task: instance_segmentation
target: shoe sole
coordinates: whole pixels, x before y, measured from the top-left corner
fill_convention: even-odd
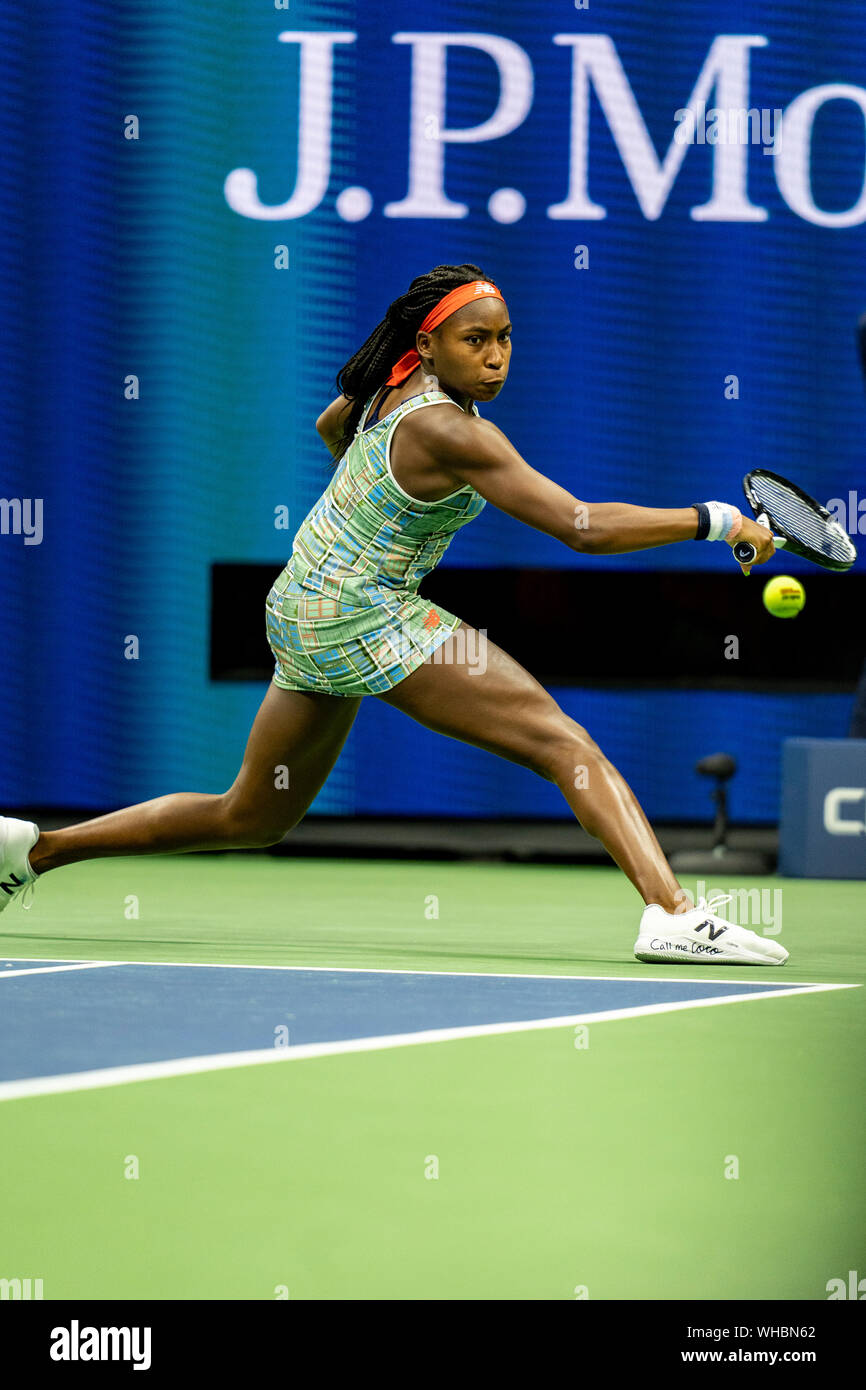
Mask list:
[[[706,951],[681,951],[653,949],[637,940],[634,950],[635,959],[643,963],[665,963],[688,964],[700,963],[716,965],[745,965],[778,966],[784,965],[788,958],[788,952],[781,959],[746,951],[733,956],[725,952],[718,956],[711,955]],[[703,944],[684,941],[682,945],[689,947]]]

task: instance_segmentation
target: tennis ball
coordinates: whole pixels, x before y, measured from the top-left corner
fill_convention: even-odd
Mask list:
[[[790,576],[783,575],[774,577],[766,583],[763,592],[763,603],[767,610],[774,616],[782,618],[793,618],[802,610],[806,599],[804,587],[800,581]]]

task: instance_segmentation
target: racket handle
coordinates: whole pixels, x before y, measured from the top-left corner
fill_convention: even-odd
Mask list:
[[[757,548],[750,542],[738,542],[733,547],[734,558],[741,564],[751,564],[755,559],[757,555]],[[758,524],[763,526],[768,527],[768,518],[766,514],[762,513],[756,519]]]

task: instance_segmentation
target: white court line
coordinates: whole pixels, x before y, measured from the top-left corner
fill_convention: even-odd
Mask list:
[[[725,979],[707,979],[705,973],[698,977],[690,977],[678,973],[671,976],[653,976],[637,972],[632,975],[578,975],[523,972],[457,971],[422,970],[407,968],[302,965],[288,964],[224,962],[197,962],[121,960],[107,962],[94,962],[99,965],[165,966],[179,968],[309,971],[336,973],[398,974],[464,978],[578,980],[593,980],[680,983],[723,984]],[[715,966],[719,969],[745,969],[751,973],[780,967],[744,966]],[[789,981],[789,988],[818,987],[818,982]],[[32,957],[17,958],[0,954],[0,960],[32,959]],[[858,985],[833,985],[828,988],[861,987]],[[623,961],[624,965],[637,966],[639,961]],[[751,980],[733,980],[738,984],[752,984]],[[756,978],[753,983],[765,989],[762,980]]]
[[[50,973],[57,973],[82,970],[112,967],[120,963],[111,961],[105,962],[100,961],[36,967],[17,970],[4,971],[0,970],[0,981],[4,978],[16,978],[29,975],[42,975]],[[0,957],[0,959],[16,959],[12,957]],[[33,959],[28,957],[23,959]]]
[[[108,1087],[136,1082],[254,1065],[307,1059],[340,1054],[383,1050],[406,1046],[618,1020],[717,1005],[771,998],[789,998],[796,994],[860,987],[856,985],[820,984],[707,999],[656,1004],[552,1018],[468,1026],[300,1045],[286,1048],[271,1048],[175,1059],[45,1077],[28,1078],[0,1083],[0,1101],[19,1098]]]

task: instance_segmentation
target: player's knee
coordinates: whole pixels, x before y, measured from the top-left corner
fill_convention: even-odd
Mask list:
[[[540,772],[548,780],[559,783],[565,777],[579,787],[582,774],[588,776],[590,767],[604,757],[602,751],[586,729],[564,714],[554,728],[548,731],[540,750]]]
[[[284,837],[290,827],[283,825],[277,827],[266,825],[254,825],[250,828],[250,835],[246,842],[246,847],[253,848],[264,848],[278,844]]]
[[[228,845],[240,848],[263,848],[275,845],[281,841],[290,827],[282,824],[278,826],[249,817],[247,820],[231,823],[227,829],[225,838]]]
[[[222,838],[227,845],[242,848],[264,848],[279,843],[287,832],[293,827],[289,817],[282,815],[275,817],[269,812],[263,812],[262,808],[240,802],[229,791],[223,795],[221,822]]]

